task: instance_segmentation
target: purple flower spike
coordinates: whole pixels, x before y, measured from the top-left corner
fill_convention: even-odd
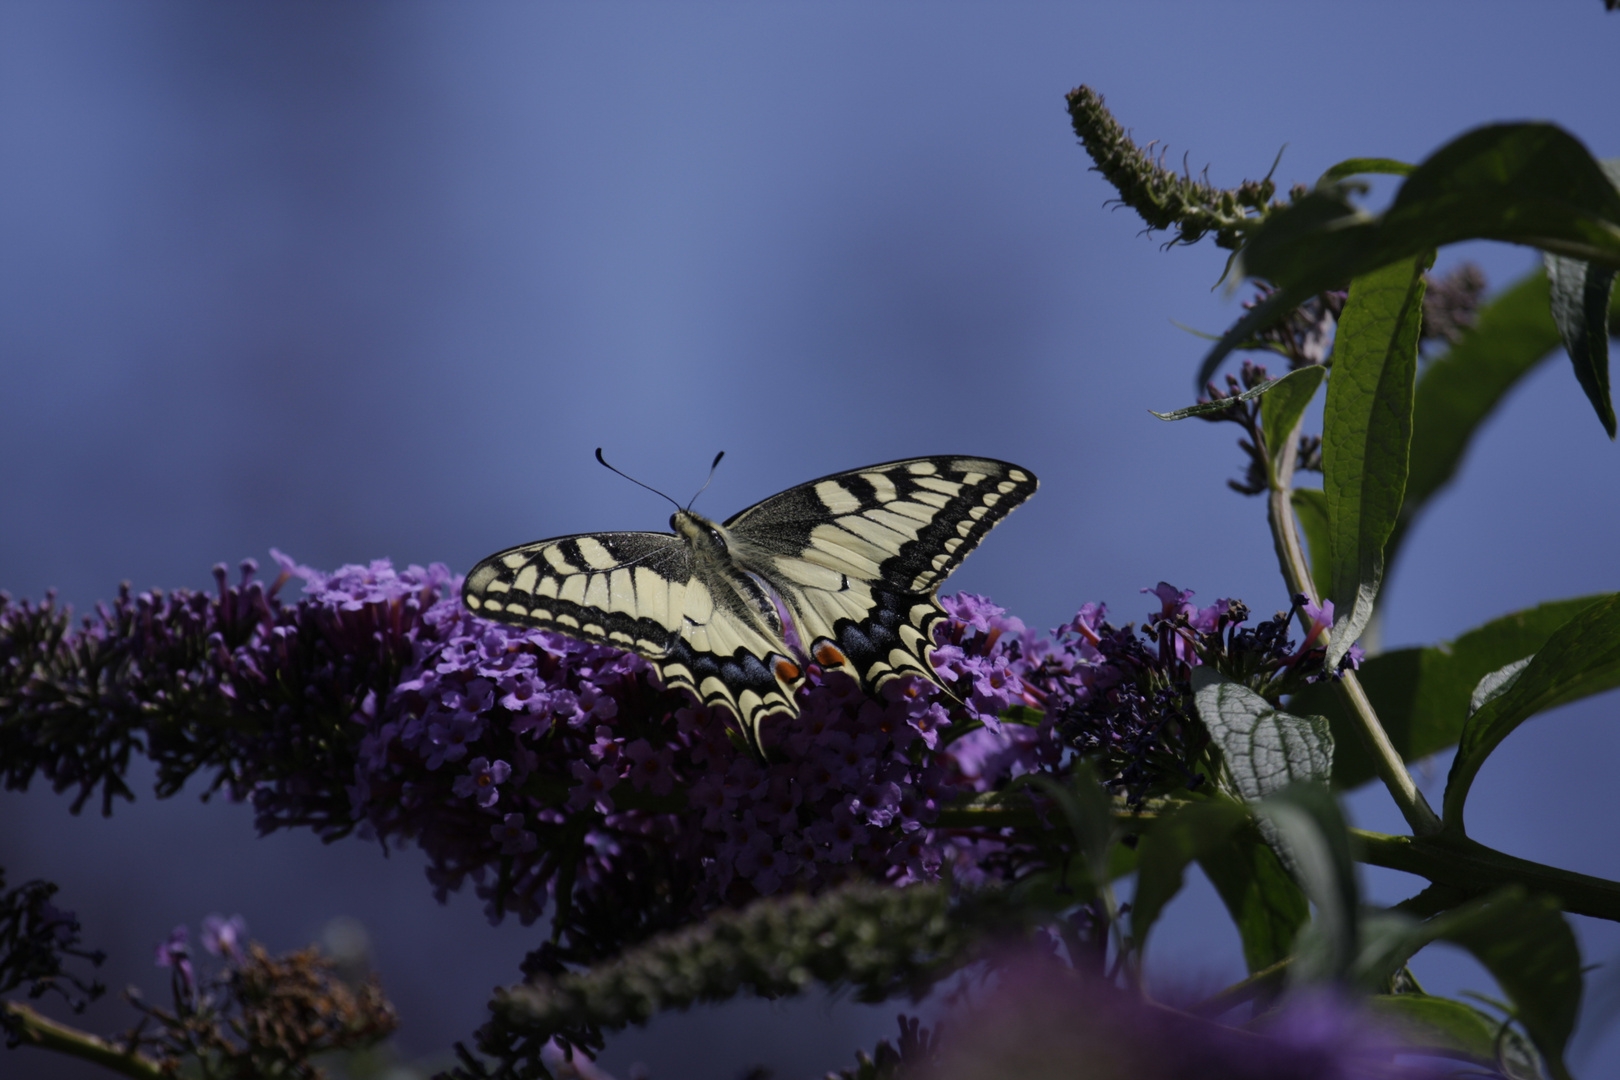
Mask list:
[[[246,934],[246,923],[242,916],[234,915],[227,919],[217,915],[210,915],[203,920],[201,934],[202,945],[211,955],[227,957],[235,962],[242,958],[242,943]]]
[[[175,969],[176,976],[188,997],[195,993],[196,986],[194,970],[190,958],[190,950],[188,945],[189,931],[185,925],[179,925],[173,930],[168,938],[157,947],[155,954],[156,966]]]

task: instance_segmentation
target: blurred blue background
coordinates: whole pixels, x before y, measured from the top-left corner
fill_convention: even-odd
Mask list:
[[[1286,604],[1260,505],[1225,489],[1243,467],[1230,428],[1160,422],[1147,413],[1188,404],[1202,343],[1172,322],[1215,332],[1236,318],[1238,298],[1214,288],[1225,255],[1208,244],[1165,252],[1111,196],[1070,133],[1062,94],[1082,81],[1102,91],[1123,123],[1225,186],[1276,169],[1282,188],[1351,155],[1417,159],[1472,125],[1519,117],[1557,120],[1602,156],[1618,155],[1619,23],[1594,0],[1561,3],[1157,4],[94,3],[0,5],[0,589],[35,598],[51,588],[82,609],[118,587],[209,586],[209,566],[281,549],[318,568],[385,557],[464,569],[491,550],[547,535],[603,528],[663,528],[665,504],[597,467],[591,450],[684,500],[720,448],[729,454],[698,509],[718,517],[814,475],[904,456],[958,451],[1007,458],[1037,471],[1044,487],[952,580],[1045,627],[1100,599],[1123,621],[1149,609],[1137,590],[1162,579],[1268,613]],[[0,794],[0,861],[14,881],[49,876],[111,959],[106,980],[161,988],[150,950],[175,924],[238,911],[272,948],[300,947],[340,915],[364,922],[410,1057],[440,1057],[479,1023],[489,988],[510,981],[541,928],[488,927],[470,896],[434,904],[417,854],[291,834],[256,840],[244,807],[149,796],[105,820],[45,791]],[[1386,644],[1427,643],[1540,600],[1619,588],[1620,462],[1558,355],[1517,390],[1481,435],[1457,483],[1415,531],[1387,595]],[[1484,843],[1586,872],[1620,877],[1613,696],[1544,716],[1514,735],[1479,778],[1469,823]],[[759,1062],[786,1078],[822,1075],[893,1029],[895,1011],[812,999],[672,1015],[612,1043],[603,1063],[623,1075],[639,1060],[656,1080],[735,1076]],[[1241,974],[1241,955],[1209,887],[1194,881],[1157,937],[1152,964],[1163,985],[1210,986]],[[1442,252],[1441,269],[1472,257],[1500,287],[1536,264],[1525,249],[1477,245]],[[1480,969],[1444,951],[1417,963],[1431,991],[1495,990]],[[32,1051],[0,1052],[6,1076],[94,1075]],[[1579,1050],[1588,1076],[1620,1072],[1620,1039],[1593,1036]],[[1350,802],[1360,825],[1401,831],[1387,796],[1367,790]],[[1576,918],[1590,962],[1620,957],[1616,927]],[[1590,975],[1593,1015],[1620,996],[1613,964]],[[1415,892],[1416,880],[1375,871],[1368,886],[1384,902]],[[86,1021],[109,1031],[133,1017],[111,1001]],[[1435,797],[1446,762],[1422,770]]]

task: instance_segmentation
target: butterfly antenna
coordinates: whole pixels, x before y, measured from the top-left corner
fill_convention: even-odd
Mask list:
[[[688,511],[697,498],[705,491],[712,481],[716,469],[722,458],[724,457],[725,451],[721,450],[716,456],[711,464],[710,473],[704,484],[694,496],[687,506]]]
[[[680,504],[663,492],[632,477],[606,462],[602,448],[598,447],[595,452],[596,458],[600,464],[624,478],[642,487],[659,495],[672,503],[677,509],[681,509]]]

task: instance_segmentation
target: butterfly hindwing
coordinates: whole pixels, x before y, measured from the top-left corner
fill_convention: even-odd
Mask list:
[[[798,486],[744,510],[726,522],[742,557],[768,578],[785,599],[807,643],[827,642],[843,653],[867,690],[875,691],[891,678],[911,674],[938,681],[928,660],[934,624],[946,615],[933,596],[936,589],[994,525],[1036,491],[1038,480],[1024,468],[991,459],[945,456],[902,460],[831,475]],[[834,654],[821,650],[814,658],[826,665]]]
[[[791,710],[792,693],[804,679],[799,665],[784,660],[780,629],[759,618],[758,586],[740,573],[727,573],[693,559],[690,547],[679,537],[661,533],[619,532],[575,535],[514,547],[483,560],[469,573],[463,587],[464,603],[475,613],[519,625],[539,627],[582,640],[621,647],[644,656],[657,666],[666,686],[690,689],[706,704],[727,706],[752,733],[765,712]]]
[[[848,668],[871,693],[902,674],[939,681],[930,662],[934,626],[946,615],[934,595],[938,586],[998,521],[1035,491],[1039,481],[1026,469],[993,459],[944,455],[891,462],[827,476],[772,496],[718,525],[683,509],[672,520],[678,534],[635,532],[580,534],[510,548],[478,563],[463,584],[464,603],[477,614],[635,651],[657,665],[666,686],[689,689],[707,705],[728,707],[757,748],[763,719],[773,713],[797,714],[794,692],[805,682],[804,663]]]

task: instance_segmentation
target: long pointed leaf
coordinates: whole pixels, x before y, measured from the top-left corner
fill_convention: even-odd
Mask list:
[[[1131,932],[1138,950],[1143,950],[1148,936],[1164,907],[1181,889],[1187,864],[1210,856],[1229,841],[1233,833],[1246,824],[1247,815],[1242,808],[1230,801],[1189,804],[1159,819],[1140,839],[1138,846],[1138,880],[1131,907]]]
[[[1400,513],[1407,475],[1425,270],[1432,259],[1427,256],[1388,266],[1354,280],[1339,323],[1324,418],[1323,449],[1324,487],[1330,523],[1335,621],[1326,662],[1333,669],[1369,622],[1384,569],[1384,546]]]
[[[1309,905],[1304,893],[1257,830],[1245,829],[1231,836],[1225,844],[1199,859],[1200,866],[1218,892],[1240,934],[1247,969],[1251,974],[1269,968],[1291,954],[1300,931],[1309,921]]]
[[[1293,783],[1304,781],[1326,782],[1331,775],[1333,743],[1326,721],[1320,717],[1300,717],[1284,712],[1247,687],[1228,680],[1208,667],[1195,668],[1192,678],[1196,711],[1222,752],[1226,768],[1243,799],[1253,802],[1283,790]]]
[[[1551,282],[1551,311],[1574,369],[1577,381],[1592,404],[1611,439],[1616,437],[1616,419],[1610,390],[1608,344],[1608,317],[1615,274],[1614,268],[1597,266],[1583,260],[1549,254],[1545,258],[1547,272]],[[1611,159],[1601,164],[1611,181],[1620,187],[1620,159]]]
[[[1471,693],[1486,674],[1538,651],[1557,630],[1600,598],[1591,596],[1551,602],[1500,617],[1454,639],[1431,647],[1403,649],[1384,653],[1366,660],[1357,674],[1395,748],[1406,761],[1416,761],[1456,744],[1467,718]],[[1375,778],[1376,772],[1358,737],[1340,696],[1330,684],[1309,685],[1287,703],[1293,713],[1325,715],[1335,738],[1333,781],[1338,788],[1352,788]]]
[[[1556,631],[1512,682],[1496,696],[1487,701],[1465,722],[1447,783],[1444,815],[1448,829],[1462,832],[1464,804],[1475,775],[1493,750],[1525,720],[1544,710],[1620,683],[1620,592],[1599,599]]]
[[[1412,446],[1407,484],[1400,519],[1386,546],[1386,572],[1393,566],[1405,534],[1432,497],[1452,481],[1473,436],[1513,386],[1552,354],[1559,344],[1559,332],[1549,312],[1549,285],[1544,273],[1537,271],[1512,284],[1479,310],[1475,323],[1450,350],[1426,365],[1418,381],[1414,405]]]
[[[1358,220],[1350,208],[1335,204],[1335,195],[1314,193],[1270,217],[1254,233],[1241,255],[1243,273],[1266,279],[1297,296],[1309,296],[1389,264],[1449,243],[1478,238],[1504,240],[1620,269],[1620,194],[1581,142],[1558,127],[1544,123],[1495,124],[1468,132],[1436,151],[1408,177],[1382,219]]]

